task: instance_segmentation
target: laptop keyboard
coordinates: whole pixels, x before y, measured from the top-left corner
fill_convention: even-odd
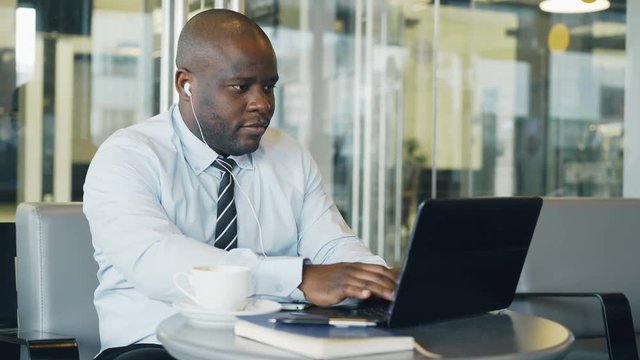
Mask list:
[[[381,320],[386,318],[388,314],[388,307],[380,304],[376,305],[363,307],[355,309],[353,312],[358,315],[367,318],[374,320]]]
[[[379,322],[385,321],[388,317],[388,310],[391,302],[378,298],[364,300],[356,306],[351,305],[349,306],[325,307],[312,307],[304,311],[307,313],[312,314],[333,317],[360,318],[366,318],[372,321]]]

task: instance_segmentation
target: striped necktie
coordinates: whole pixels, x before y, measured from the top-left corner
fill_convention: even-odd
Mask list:
[[[217,216],[215,236],[215,240],[214,245],[219,248],[227,250],[237,247],[237,216],[234,198],[234,180],[230,173],[236,164],[234,160],[220,156],[211,164],[222,171],[222,176],[218,190],[217,209]]]

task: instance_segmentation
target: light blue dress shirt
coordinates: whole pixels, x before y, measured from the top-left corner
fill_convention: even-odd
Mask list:
[[[216,200],[221,171],[210,165],[218,155],[189,131],[175,105],[168,111],[141,123],[117,131],[101,145],[91,163],[84,187],[84,211],[89,222],[94,246],[100,284],[95,292],[95,304],[99,318],[102,350],[138,342],[159,343],[154,334],[160,321],[176,312],[170,304],[183,297],[173,285],[173,275],[197,265],[236,264],[248,266],[253,270],[255,294],[283,298],[304,299],[303,294],[297,288],[301,281],[303,259],[315,264],[343,262],[361,262],[385,264],[381,258],[373,255],[354,234],[344,221],[331,198],[324,191],[319,171],[310,154],[299,144],[279,130],[268,129],[256,151],[247,155],[232,157],[238,164],[233,173],[236,179],[235,196],[238,218],[238,248],[227,252],[212,246],[216,223]]]

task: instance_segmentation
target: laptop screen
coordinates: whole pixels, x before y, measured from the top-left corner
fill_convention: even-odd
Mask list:
[[[400,277],[395,300],[391,303],[389,327],[402,327],[507,308],[513,300],[515,291],[542,205],[542,199],[538,197],[507,197],[501,198],[436,199],[423,202],[419,208]]]

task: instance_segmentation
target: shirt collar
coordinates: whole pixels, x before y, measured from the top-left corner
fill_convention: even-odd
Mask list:
[[[196,174],[198,175],[209,167],[219,155],[219,154],[209,147],[199,138],[194,135],[187,127],[180,113],[178,105],[173,105],[171,112],[172,123],[184,151],[184,155],[186,160]],[[247,170],[253,170],[253,165],[251,153],[239,156],[230,156],[237,164],[239,168]]]

